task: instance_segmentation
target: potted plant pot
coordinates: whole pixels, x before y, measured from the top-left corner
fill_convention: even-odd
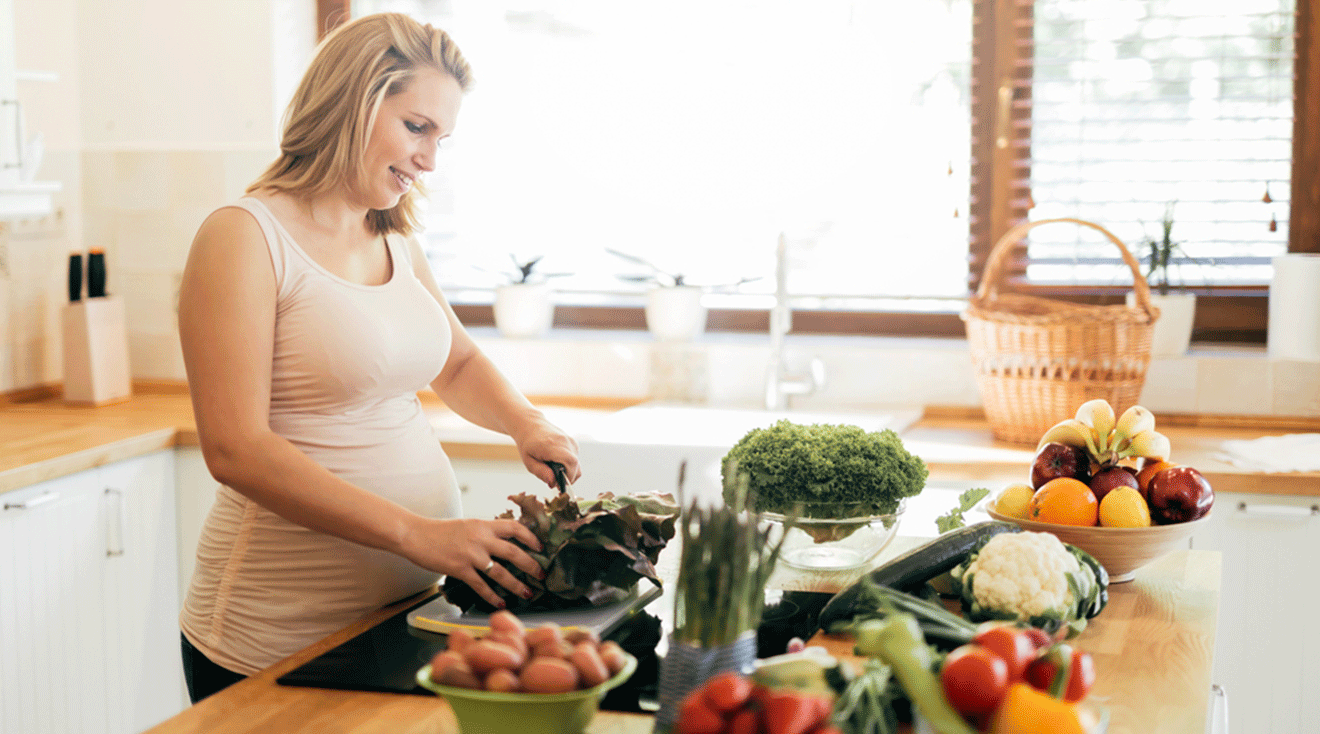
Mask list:
[[[502,336],[509,338],[531,338],[543,335],[552,326],[554,307],[551,289],[547,283],[516,283],[497,287],[495,291],[494,310],[494,320]]]
[[[700,286],[678,285],[652,288],[647,294],[645,313],[648,330],[660,341],[690,341],[705,330],[707,311],[701,300],[705,290]]]
[[[1162,295],[1152,292],[1150,297],[1152,305],[1159,309],[1160,314],[1153,327],[1151,356],[1154,358],[1183,356],[1187,353],[1190,343],[1196,308],[1196,297],[1194,293],[1178,292]],[[1130,291],[1127,295],[1127,303],[1129,307],[1135,306],[1135,294]]]

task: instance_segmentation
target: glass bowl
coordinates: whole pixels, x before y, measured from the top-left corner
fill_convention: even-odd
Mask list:
[[[453,712],[462,734],[574,734],[584,731],[598,710],[600,702],[607,692],[627,681],[639,664],[634,656],[627,655],[625,667],[608,680],[594,687],[556,694],[495,692],[442,685],[430,680],[431,667],[428,663],[416,673],[417,684],[444,698]]]
[[[865,565],[877,556],[894,538],[906,503],[905,499],[900,501],[894,513],[881,515],[855,515],[856,505],[823,504],[819,505],[803,505],[800,516],[789,525],[790,516],[768,512],[760,512],[761,519],[780,531],[772,536],[772,541],[782,536],[784,540],[779,560],[790,566],[811,570],[836,570],[856,568]]]

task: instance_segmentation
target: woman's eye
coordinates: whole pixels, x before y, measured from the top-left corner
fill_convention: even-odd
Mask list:
[[[406,129],[410,132],[415,134],[419,134],[423,132],[423,126],[417,124],[409,121],[405,121]]]

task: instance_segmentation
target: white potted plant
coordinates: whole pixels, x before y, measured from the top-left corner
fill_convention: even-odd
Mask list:
[[[622,280],[652,285],[646,292],[645,316],[648,330],[660,341],[690,341],[704,332],[708,313],[702,299],[710,287],[690,284],[683,273],[667,271],[638,256],[612,249],[606,248],[609,253],[628,261],[645,267],[649,272],[642,274],[627,274],[617,276]],[[734,287],[757,278],[744,278],[726,287]]]
[[[1182,252],[1178,242],[1172,241],[1173,215],[1174,202],[1167,205],[1162,223],[1162,235],[1157,238],[1148,238],[1142,242],[1141,247],[1145,251],[1143,259],[1147,261],[1146,277],[1151,289],[1151,302],[1161,313],[1154,326],[1152,336],[1152,357],[1175,357],[1184,355],[1189,349],[1196,308],[1196,295],[1176,285],[1172,285],[1170,269],[1174,264],[1174,255]],[[1135,293],[1128,292],[1127,305],[1135,306]]]
[[[501,335],[507,338],[533,338],[543,335],[551,327],[554,311],[553,293],[548,282],[550,278],[567,275],[567,273],[536,273],[535,268],[543,256],[538,256],[529,260],[521,260],[510,254],[515,270],[510,273],[510,282],[496,287],[493,307],[495,324]]]

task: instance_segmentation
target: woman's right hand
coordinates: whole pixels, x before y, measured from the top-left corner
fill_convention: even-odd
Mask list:
[[[510,539],[517,539],[525,546],[537,551],[543,550],[541,543],[530,530],[515,520],[445,519],[419,518],[417,525],[410,532],[405,557],[421,567],[460,579],[496,608],[505,608],[505,603],[487,581],[492,581],[507,590],[526,599],[534,592],[495,559],[504,559],[532,577],[543,578],[544,573],[537,561]]]

